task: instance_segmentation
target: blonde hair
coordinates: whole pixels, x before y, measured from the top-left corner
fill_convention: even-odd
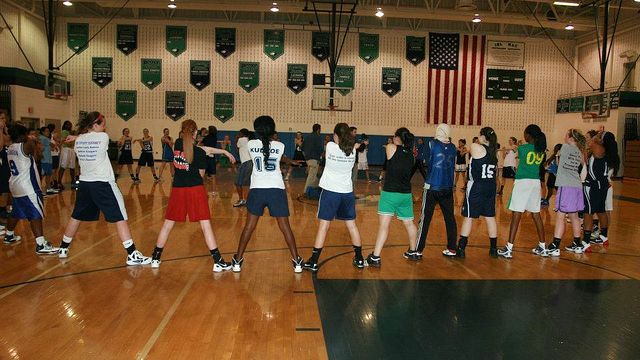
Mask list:
[[[191,119],[187,119],[182,122],[181,128],[180,137],[183,141],[183,150],[185,161],[190,164],[192,163],[193,159],[193,148],[194,142],[193,135],[197,130],[197,126],[195,122]]]
[[[574,139],[576,142],[576,144],[581,151],[583,151],[585,147],[586,143],[586,139],[585,137],[579,129],[578,129],[573,128],[569,130],[569,137]]]

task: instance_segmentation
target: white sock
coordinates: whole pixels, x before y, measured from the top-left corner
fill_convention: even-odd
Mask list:
[[[46,240],[44,236],[39,236],[41,237],[36,237],[36,239],[35,239],[37,244],[41,246],[43,246],[46,242]]]
[[[507,242],[506,246],[509,251],[512,251],[513,247],[513,244],[509,242]]]
[[[133,244],[134,246],[134,243],[132,239],[128,239],[130,240],[127,240],[123,242],[122,243],[125,249],[126,249],[132,246]]]
[[[15,235],[14,234],[14,231],[11,231],[7,230],[6,233],[6,235],[11,236]]]
[[[541,249],[545,249],[546,245],[544,242],[539,242],[539,246]]]

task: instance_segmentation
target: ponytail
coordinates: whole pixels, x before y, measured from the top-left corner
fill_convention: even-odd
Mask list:
[[[488,147],[489,149],[488,153],[489,159],[490,164],[498,164],[497,154],[498,146],[497,140],[497,136],[494,130],[490,127],[485,127],[480,130],[480,135],[484,136],[488,143],[489,143]]]
[[[263,147],[262,150],[264,158],[265,167],[268,161],[270,154],[270,144],[272,137],[275,132],[275,123],[273,119],[269,116],[264,115],[259,117],[254,120],[254,129],[262,143]]]
[[[414,141],[414,136],[407,128],[403,127],[398,129],[397,129],[395,133],[395,136],[399,137],[402,142],[404,151],[406,151],[411,152]]]
[[[546,135],[542,131],[538,125],[531,124],[525,129],[525,133],[529,135],[533,142],[536,153],[545,153],[547,148]]]
[[[193,135],[197,130],[197,126],[194,120],[189,119],[182,122],[180,137],[183,141],[183,148],[184,158],[187,163],[191,164],[193,160],[194,153],[193,148],[194,142]]]
[[[586,143],[586,139],[585,137],[580,130],[576,129],[570,129],[569,132],[569,137],[574,139],[580,151],[584,151]]]
[[[100,125],[105,121],[104,116],[100,113],[96,111],[90,113],[85,117],[84,118],[79,120],[78,125],[78,126],[80,130],[87,129],[87,130],[92,129],[93,125],[96,124]],[[67,125],[66,121],[64,125]]]
[[[606,155],[607,165],[609,169],[613,169],[613,176],[616,176],[619,170],[620,164],[620,159],[618,151],[618,144],[613,133],[609,132],[605,132],[601,135]]]
[[[337,123],[334,128],[334,133],[338,136],[339,140],[339,144],[338,145],[340,149],[344,152],[346,156],[350,156],[353,152],[354,147],[355,143],[355,138],[349,127],[346,123]]]

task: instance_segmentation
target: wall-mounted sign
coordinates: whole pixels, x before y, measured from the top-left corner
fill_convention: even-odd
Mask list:
[[[219,54],[224,58],[226,58],[235,52],[236,46],[236,28],[215,28],[215,51]]]
[[[76,53],[80,53],[84,51],[88,46],[89,33],[89,24],[85,23],[67,23],[67,44],[70,49]]]
[[[100,87],[103,88],[113,81],[113,59],[105,57],[92,57],[92,81]]]
[[[413,65],[417,65],[425,60],[426,44],[426,38],[422,37],[406,36],[406,57]]]
[[[343,87],[353,89],[355,84],[355,66],[337,66],[335,72],[335,87]],[[351,90],[338,90],[343,96],[348,94]]]
[[[137,49],[138,35],[138,29],[137,25],[117,25],[117,34],[116,43],[117,47],[120,51],[126,55],[128,55]]]
[[[165,29],[166,33],[166,50],[170,52],[173,56],[177,57],[185,51],[187,47],[187,26],[171,26],[167,25]]]
[[[379,57],[379,34],[373,34],[359,33],[359,55],[368,65]]]
[[[175,121],[176,121],[185,115],[186,107],[186,92],[182,91],[166,91],[165,96],[165,114],[170,118]]]
[[[330,50],[330,33],[326,32],[314,31],[312,34],[312,55],[321,62],[328,58]]]
[[[487,65],[492,66],[501,66],[524,67],[525,46],[525,42],[487,40]]]
[[[272,30],[264,29],[264,38],[263,51],[270,59],[275,60],[279,57],[284,53],[285,31],[283,30]]]
[[[382,67],[382,91],[391,98],[401,91],[401,78],[402,68],[390,68]]]
[[[287,64],[287,87],[295,93],[297,94],[304,90],[307,86],[307,64]]]
[[[123,120],[127,121],[137,114],[137,91],[133,90],[116,90],[116,112]]]
[[[211,62],[207,60],[190,60],[190,83],[199,91],[200,91],[207,87],[210,83],[210,74]]]
[[[162,59],[141,59],[141,79],[142,83],[150,89],[153,89],[157,86],[162,82]]]
[[[226,122],[234,116],[234,93],[214,93],[214,116],[222,122]]]
[[[250,92],[259,86],[259,62],[239,62],[239,84],[245,91]]]

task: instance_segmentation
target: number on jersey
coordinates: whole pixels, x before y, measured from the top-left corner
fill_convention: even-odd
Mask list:
[[[482,178],[485,179],[490,179],[494,178],[495,169],[496,165],[490,164],[483,164],[482,167]]]
[[[268,172],[270,172],[275,171],[277,167],[276,164],[276,159],[273,158],[269,158],[266,165],[264,170]],[[254,159],[255,169],[256,170],[260,172],[263,171],[263,162],[264,158],[262,157],[257,157]]]

